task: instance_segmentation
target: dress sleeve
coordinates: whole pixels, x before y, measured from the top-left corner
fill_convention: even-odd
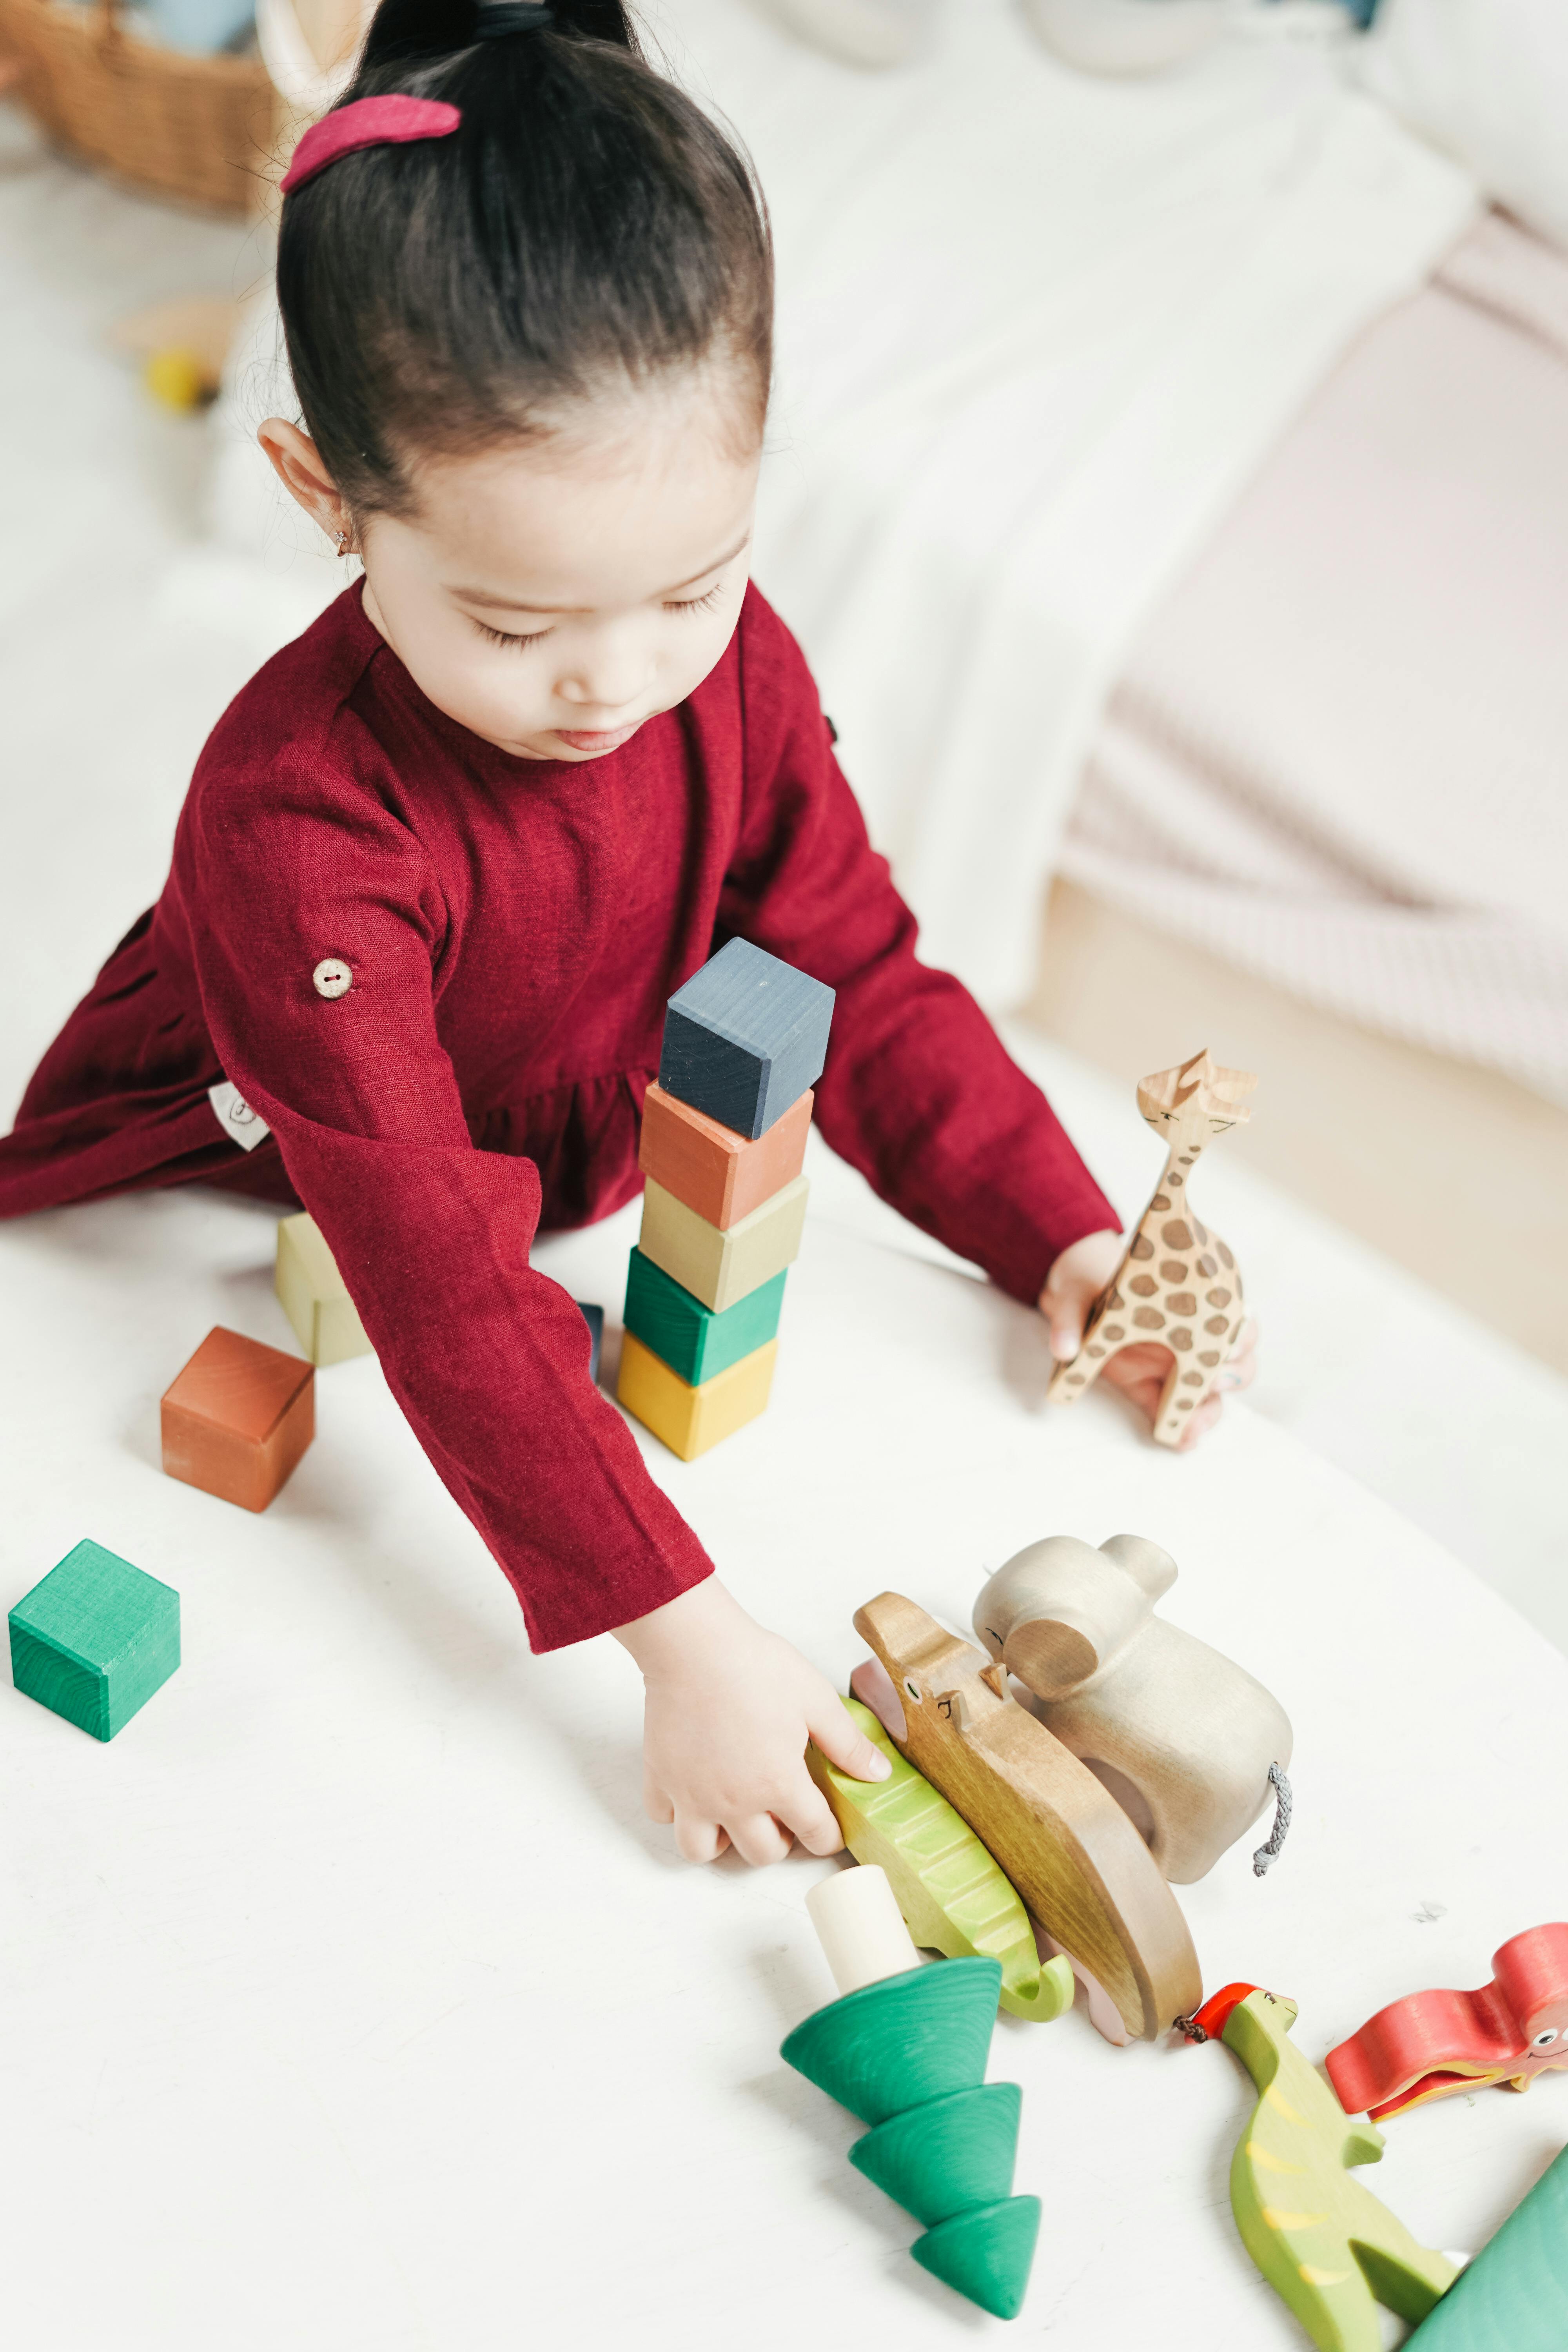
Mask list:
[[[454,1070],[437,1032],[434,994],[447,931],[442,897],[420,844],[369,792],[301,751],[285,749],[269,761],[264,785],[216,778],[194,811],[194,930],[203,1008],[226,1073],[274,1130],[290,1181],[331,1246],[395,1396],[435,1467],[514,1586],[536,1651],[581,1641],[659,1607],[712,1571],[698,1539],[650,1477],[623,1420],[591,1383],[588,1328],[568,1293],[529,1266],[542,1193],[535,1164],[473,1148]],[[335,999],[319,993],[312,973],[328,958],[347,965],[353,984]]]
[[[815,685],[795,640],[753,591],[742,619],[742,675],[747,791],[741,839],[720,906],[722,925],[833,986],[838,993],[816,1115],[826,1141],[907,1219],[982,1268],[1014,1297],[1033,1305],[1054,1259],[1078,1238],[1120,1223],[1041,1093],[1010,1058],[980,1007],[958,981],[917,961],[915,919],[893,887],[886,861],[872,851],[859,809],[837,764]]]

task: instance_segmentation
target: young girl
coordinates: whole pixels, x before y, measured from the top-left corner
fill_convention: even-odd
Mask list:
[[[730,1598],[589,1374],[587,1331],[569,1296],[529,1266],[534,1233],[601,1218],[635,1195],[640,1102],[658,1061],[664,1003],[727,936],[741,934],[836,988],[837,1015],[816,1113],[826,1139],[904,1213],[1047,1314],[1063,1355],[1118,1258],[1114,1216],[1048,1110],[957,982],[916,962],[913,922],[869,846],[800,652],[746,576],[771,361],[772,268],[765,215],[744,163],[709,119],[639,59],[618,0],[384,0],[353,89],[301,142],[286,182],[277,280],[303,427],[274,418],[260,437],[287,488],[365,575],[239,694],[204,750],[179,824],[166,890],[121,943],[36,1074],[0,1158],[0,1213],[199,1179],[310,1210],[336,1257],[400,1407],[515,1588],[536,1650],[615,1632],[646,1675],[646,1802],[691,1858],[834,1851],[839,1834],[802,1760],[808,1735],[850,1773],[883,1774],[825,1680]],[[207,1091],[227,1079],[271,1131],[247,1154],[218,1126]],[[1161,1369],[1146,1355],[1121,1371],[1147,1404]]]

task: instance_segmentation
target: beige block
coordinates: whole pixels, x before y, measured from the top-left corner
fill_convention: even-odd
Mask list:
[[[275,1289],[308,1359],[319,1367],[374,1351],[327,1244],[309,1213],[300,1213],[282,1221],[279,1225]]]
[[[746,1217],[721,1232],[651,1179],[647,1181],[639,1244],[644,1254],[714,1312],[721,1313],[792,1264],[799,1252],[809,1189],[808,1181],[803,1174]]]

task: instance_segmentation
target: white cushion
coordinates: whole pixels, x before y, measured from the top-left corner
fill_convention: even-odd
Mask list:
[[[1562,0],[1386,0],[1363,49],[1364,82],[1414,128],[1468,166],[1491,195],[1543,235],[1568,246],[1568,8]]]

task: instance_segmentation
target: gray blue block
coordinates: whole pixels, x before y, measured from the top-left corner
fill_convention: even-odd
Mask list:
[[[822,1075],[835,998],[834,990],[742,939],[731,940],[668,1000],[658,1082],[667,1093],[742,1135],[753,1139],[764,1132]]]
[[[587,1325],[591,1339],[591,1378],[595,1383],[599,1376],[605,1318],[605,1310],[599,1304],[575,1302]]]

